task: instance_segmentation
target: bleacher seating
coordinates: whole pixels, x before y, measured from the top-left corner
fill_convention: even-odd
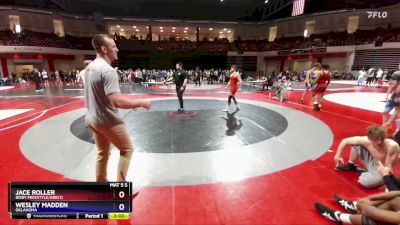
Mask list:
[[[393,28],[384,29],[380,28],[375,30],[358,30],[353,34],[349,34],[345,31],[339,32],[331,32],[320,34],[312,34],[308,39],[302,36],[288,37],[282,37],[276,38],[272,43],[265,40],[247,40],[243,41],[237,40],[231,44],[227,39],[214,39],[214,41],[209,41],[205,40],[197,42],[193,42],[186,40],[178,40],[174,39],[158,41],[139,40],[135,38],[128,39],[120,36],[115,36],[116,42],[132,43],[127,46],[141,46],[140,49],[148,50],[189,52],[198,49],[211,52],[224,52],[231,51],[250,52],[267,51],[286,50],[319,47],[368,44],[380,42],[380,43],[387,42],[400,41],[400,28],[392,29]],[[37,46],[63,48],[81,49],[88,50],[92,49],[91,44],[91,37],[79,37],[67,35],[64,37],[59,37],[53,33],[32,32],[28,30],[23,30],[19,35],[9,30],[4,30],[0,32],[0,45],[6,45],[11,46],[16,45]]]

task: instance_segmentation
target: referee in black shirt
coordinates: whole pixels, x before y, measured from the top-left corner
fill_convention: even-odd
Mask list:
[[[182,113],[184,112],[183,95],[183,94],[185,90],[188,79],[188,73],[184,70],[183,69],[183,64],[182,62],[178,62],[177,64],[176,62],[176,70],[173,74],[173,76],[167,79],[164,83],[169,82],[173,80],[176,86],[176,91],[178,98],[180,106],[180,107],[177,111],[178,113]]]

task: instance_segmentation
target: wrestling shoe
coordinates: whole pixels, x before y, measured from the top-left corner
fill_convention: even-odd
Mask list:
[[[336,167],[335,169],[341,171],[357,171],[357,166],[354,165],[354,163],[347,163]]]
[[[328,219],[336,223],[337,224],[342,225],[342,223],[339,218],[340,214],[342,214],[338,211],[335,211],[325,206],[320,203],[315,203],[315,208],[319,214]]]
[[[335,194],[334,193],[333,197],[335,201],[339,204],[350,214],[356,214],[357,212],[357,208],[353,201],[346,200],[342,198]]]

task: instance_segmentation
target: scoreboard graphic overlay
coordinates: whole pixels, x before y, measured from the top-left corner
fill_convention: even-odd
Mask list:
[[[25,182],[10,182],[8,185],[8,210],[12,219],[128,219],[132,210],[132,186],[131,182],[80,182],[58,183],[43,182],[39,183]]]

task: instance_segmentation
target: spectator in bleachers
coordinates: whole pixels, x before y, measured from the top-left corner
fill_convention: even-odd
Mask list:
[[[383,83],[383,71],[380,66],[377,71],[376,81],[375,82],[377,83],[377,87],[381,87]]]
[[[44,69],[43,68],[41,75],[43,81],[45,86],[49,86],[49,79],[47,71]]]
[[[200,88],[201,84],[201,72],[199,68],[197,67],[194,73],[195,73],[195,77],[194,78],[196,87],[198,85]]]
[[[33,73],[33,79],[35,83],[36,87],[36,92],[43,90],[40,85],[41,81],[41,76],[39,72],[36,68],[34,68]]]
[[[367,73],[367,78],[366,85],[368,88],[369,84],[371,86],[373,82],[374,78],[375,69],[372,67],[370,67]]]
[[[358,86],[362,85],[366,76],[366,73],[363,67],[359,72],[357,80],[357,84]]]
[[[141,84],[143,81],[143,74],[141,70],[140,69],[139,67],[136,71],[136,78],[138,83]]]
[[[4,82],[2,73],[0,71],[0,86],[4,86]]]

